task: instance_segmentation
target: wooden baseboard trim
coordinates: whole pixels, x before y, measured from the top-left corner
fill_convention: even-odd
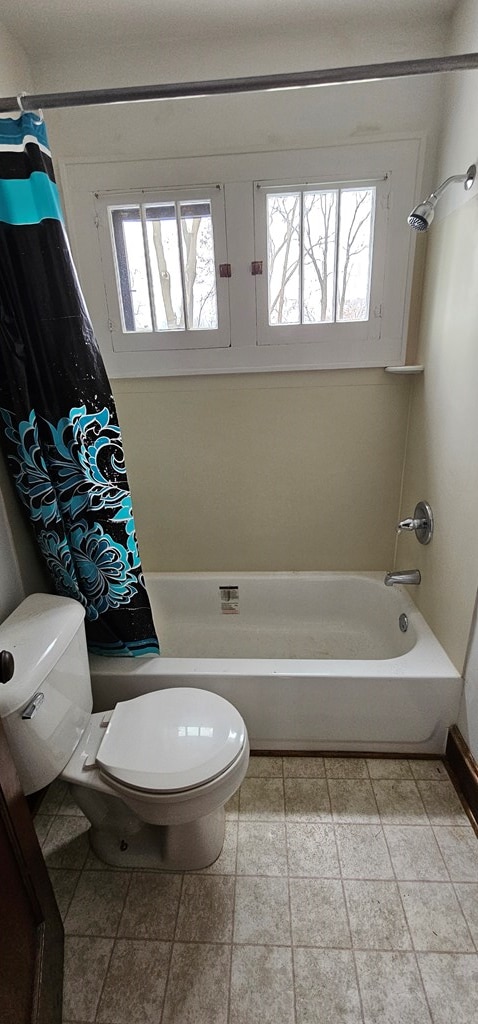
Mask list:
[[[478,765],[467,745],[458,727],[454,724],[449,731],[446,748],[446,758],[447,764],[456,781],[473,825],[478,833]]]

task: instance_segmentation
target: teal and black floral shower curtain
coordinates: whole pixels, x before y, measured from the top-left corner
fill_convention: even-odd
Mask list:
[[[77,599],[85,608],[89,649],[95,653],[132,656],[159,652],[137,546],[131,500],[114,400],[75,272],[65,232],[44,122],[35,113],[0,117],[0,439],[19,496],[26,509],[56,592]]]

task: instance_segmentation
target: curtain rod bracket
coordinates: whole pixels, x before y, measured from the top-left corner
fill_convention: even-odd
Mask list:
[[[27,93],[23,91],[24,92],[19,93],[16,98],[18,107],[22,114],[29,113],[36,114],[38,118],[37,125],[42,124],[44,120],[43,112],[41,109],[35,110],[25,108],[23,104],[23,100],[27,97]]]

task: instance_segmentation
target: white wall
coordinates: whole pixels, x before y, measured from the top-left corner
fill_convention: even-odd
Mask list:
[[[426,132],[428,166],[432,174],[441,109],[443,78],[435,76],[308,89],[168,101],[52,110],[47,113],[47,126],[56,164],[65,159],[138,159],[303,148],[374,139],[387,135]],[[140,44],[112,41],[107,49],[92,45],[70,45],[44,60],[41,47],[32,59],[36,91],[88,89],[284,72],[435,55],[445,52],[448,24],[439,19],[416,19],[411,25],[393,17],[332,22],[318,18],[315,29],[277,32],[273,26],[246,34],[237,33],[213,37],[171,39],[160,37]]]
[[[441,76],[295,90],[132,104],[52,110],[47,115],[47,126],[56,162],[65,158],[90,159],[140,159],[315,147],[425,131],[428,145],[427,166],[434,163],[443,84]],[[327,25],[317,34],[256,36],[182,42],[165,40],[138,48],[122,44],[120,63],[115,48],[99,53],[91,49],[42,63],[40,54],[34,70],[38,90],[73,89],[258,74],[436,54],[443,51],[446,34],[440,21],[412,33],[403,25],[381,21],[373,26],[357,21],[348,27]]]
[[[412,22],[403,16],[390,14],[367,18],[358,13],[354,18],[332,20],[319,15],[312,24],[305,21],[285,30],[272,23],[251,26],[249,32],[240,27],[230,31],[223,27],[211,32],[190,34],[185,23],[181,37],[172,38],[160,29],[145,38],[138,21],[135,26],[136,36],[122,32],[121,39],[114,36],[114,24],[107,33],[98,32],[96,40],[65,35],[61,45],[49,50],[42,44],[31,54],[33,74],[38,91],[71,90],[153,83],[211,79],[336,67],[439,55],[447,50],[448,23],[439,17],[420,16],[419,8]]]
[[[23,48],[0,21],[0,96],[15,96],[24,91],[29,91],[32,87],[32,81],[30,65],[26,54]]]

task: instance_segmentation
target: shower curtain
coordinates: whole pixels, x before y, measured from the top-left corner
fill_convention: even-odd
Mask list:
[[[94,653],[127,656],[160,653],[143,579],[119,427],[110,386],[77,279],[65,233],[45,127],[41,117],[32,112],[8,116],[0,115],[0,440],[20,498],[26,510],[56,593],[76,599],[84,606],[89,649]]]

